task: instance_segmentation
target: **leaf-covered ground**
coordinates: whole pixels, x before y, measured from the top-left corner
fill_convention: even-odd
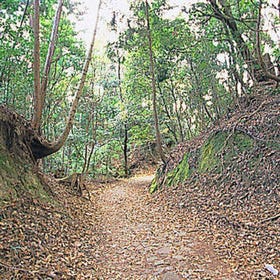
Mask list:
[[[264,270],[264,263],[243,263],[246,258],[236,259],[236,252],[247,254],[249,248],[253,260],[257,255],[258,249],[262,242],[251,238],[242,227],[235,236],[225,219],[221,219],[222,229],[216,226],[217,211],[213,209],[207,214],[208,208],[198,210],[195,205],[197,197],[195,189],[188,193],[189,209],[182,203],[182,196],[176,194],[176,190],[163,191],[153,195],[148,194],[148,186],[152,178],[148,176],[110,182],[96,183],[88,185],[92,201],[69,194],[61,185],[52,184],[59,203],[49,204],[26,198],[8,203],[1,208],[0,255],[0,279],[137,279],[163,279],[167,280],[186,279],[270,279],[270,273]],[[273,222],[270,229],[277,235],[277,229]],[[276,256],[270,256],[267,260],[274,260],[274,265],[279,266],[276,262]],[[205,217],[209,219],[206,225],[202,223]]]
[[[62,185],[57,185],[53,180],[52,188],[55,193],[55,201],[49,203],[40,201],[24,196],[20,199],[7,202],[1,206],[0,215],[0,279],[92,279],[96,269],[94,257],[94,252],[96,248],[96,232],[95,207],[91,202],[83,198],[71,195]]]
[[[162,189],[156,195],[164,204],[168,203],[173,207],[181,207],[186,214],[196,220],[197,228],[207,239],[211,243],[219,257],[228,263],[238,279],[274,279],[272,274],[264,269],[265,265],[270,264],[280,270],[280,190],[279,186],[280,176],[280,128],[279,124],[280,116],[280,104],[279,95],[272,94],[270,95],[262,94],[251,99],[244,109],[232,113],[229,118],[225,118],[198,137],[179,145],[172,153],[165,167],[157,174],[161,174]],[[165,186],[168,176],[179,164],[181,160],[188,153],[188,163],[192,171],[191,175],[182,182],[170,187]],[[211,141],[226,132],[226,140],[215,154],[211,155],[210,149],[206,150],[206,143],[213,145],[222,143]],[[237,135],[245,135],[251,144],[246,143],[246,149],[240,149],[245,140],[231,141]],[[206,164],[209,168],[202,168],[201,160],[206,156],[200,151],[208,151]]]
[[[224,261],[218,258],[212,246],[205,237],[200,235],[195,225],[182,209],[174,207],[157,200],[147,192],[151,177],[141,177],[128,181],[122,180],[104,187],[98,190],[97,213],[98,227],[100,231],[100,238],[95,254],[98,270],[96,275],[98,279],[167,279],[171,280],[182,279],[235,279],[228,266]]]

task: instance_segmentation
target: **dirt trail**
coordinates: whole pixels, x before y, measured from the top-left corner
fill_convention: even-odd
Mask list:
[[[148,186],[152,178],[147,176],[105,184],[103,188],[95,191],[95,201],[97,210],[98,232],[99,239],[95,255],[98,269],[96,273],[96,278],[105,280],[114,279],[163,279],[167,280],[188,279],[235,279],[229,272],[229,267],[215,255],[214,249],[199,235],[194,224],[188,218],[180,208],[174,209],[165,204],[160,202],[148,193]]]

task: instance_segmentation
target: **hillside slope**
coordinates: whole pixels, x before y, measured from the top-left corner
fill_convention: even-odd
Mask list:
[[[197,226],[217,248],[222,258],[230,262],[236,272],[240,274],[240,279],[263,279],[263,267],[268,263],[280,268],[280,238],[279,234],[280,222],[280,208],[279,167],[280,161],[279,96],[275,95],[259,95],[251,99],[246,109],[235,113],[229,118],[222,121],[195,139],[180,145],[173,151],[166,165],[159,169],[149,191],[161,190],[155,194],[161,200],[170,204],[184,209],[197,219]],[[242,271],[253,272],[249,278]]]

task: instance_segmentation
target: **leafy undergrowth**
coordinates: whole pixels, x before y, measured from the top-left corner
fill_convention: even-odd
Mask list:
[[[93,204],[88,200],[71,195],[66,189],[52,181],[50,184],[55,195],[54,201],[49,203],[26,196],[5,202],[0,211],[0,234],[1,238],[0,247],[0,279],[91,279],[96,269],[94,260],[92,256],[96,246],[96,236],[92,234],[95,230],[95,221],[94,217],[95,209]]]
[[[184,209],[186,213],[192,215],[197,221],[197,227],[213,245],[220,257],[228,262],[239,279],[273,279],[269,272],[264,271],[265,264],[271,264],[280,269],[280,236],[279,232],[280,224],[280,192],[279,187],[280,153],[279,145],[280,141],[279,118],[280,112],[278,95],[264,98],[255,98],[247,110],[235,114],[229,119],[221,123],[199,137],[187,143],[182,144],[173,152],[168,164],[158,172],[158,181],[162,186],[177,178],[171,176],[188,154],[188,164],[183,162],[183,166],[187,166],[187,175],[181,183],[175,180],[176,184],[169,184],[157,193],[158,199],[165,199],[170,205]],[[215,141],[219,143],[220,147],[215,146]],[[243,138],[237,142],[235,138],[239,138]]]

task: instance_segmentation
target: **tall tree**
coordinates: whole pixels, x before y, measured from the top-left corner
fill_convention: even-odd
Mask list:
[[[33,154],[36,158],[42,158],[54,153],[58,151],[64,144],[69,134],[72,127],[73,127],[74,119],[83,90],[86,80],[87,74],[92,57],[93,49],[95,41],[100,14],[101,5],[103,0],[100,0],[98,6],[97,15],[93,34],[91,42],[83,68],[81,77],[77,91],[70,110],[66,124],[66,126],[63,132],[57,140],[50,143],[45,139],[41,138],[39,142],[35,141],[33,146],[31,147]]]
[[[42,30],[49,30],[45,27],[50,23],[44,19],[46,14],[52,13],[52,9],[45,9],[50,3],[43,2],[41,6],[39,0],[34,0],[33,5],[34,17],[33,15],[32,23],[34,34],[33,66],[34,72],[33,78],[34,86],[33,117],[30,124],[33,129],[27,128],[22,133],[24,139],[24,143],[29,146],[29,150],[35,160],[41,158],[45,157],[58,151],[64,144],[69,134],[74,122],[74,117],[77,110],[78,104],[81,97],[86,80],[87,74],[92,57],[93,48],[96,36],[98,21],[99,23],[100,11],[102,1],[100,0],[98,4],[98,9],[95,27],[94,27],[92,40],[84,63],[78,88],[70,110],[68,118],[65,124],[65,128],[58,138],[51,142],[47,140],[48,135],[42,133],[41,129],[42,117],[44,106],[45,93],[48,81],[48,77],[51,70],[51,63],[53,55],[55,51],[55,46],[57,42],[58,24],[61,12],[62,4],[62,0],[58,0],[58,7],[53,25],[49,47],[45,48],[46,44],[42,44],[43,48],[42,52],[45,53],[48,48],[43,78],[41,82],[40,75],[40,11],[42,12],[43,16],[41,23]],[[23,55],[18,58],[17,63],[30,63],[31,59]],[[69,49],[67,48],[58,49],[58,54],[60,51],[69,53]],[[55,74],[56,68],[55,66],[52,74]],[[75,43],[76,41],[72,39],[71,43]],[[13,36],[13,31],[8,30]],[[7,25],[7,20],[3,22]],[[57,59],[53,61],[57,64]],[[0,47],[1,52],[2,54],[2,47]],[[65,18],[63,22],[67,22]],[[32,35],[28,38],[32,39]],[[71,47],[75,49],[75,45]],[[64,75],[60,72],[60,76]],[[64,38],[66,41],[68,38]],[[24,130],[21,127],[20,130]]]
[[[33,68],[34,74],[34,107],[32,123],[34,129],[37,129],[39,127],[41,119],[41,113],[43,109],[43,99],[42,97],[40,83],[41,83],[40,78],[40,0],[34,0],[34,18],[33,22],[34,36],[34,64]]]
[[[110,59],[116,66],[118,90],[119,98],[120,96],[121,105],[124,109],[125,113],[123,118],[121,118],[121,124],[120,133],[122,138],[123,160],[123,165],[126,178],[129,174],[128,154],[129,146],[129,126],[128,119],[127,104],[123,87],[122,82],[122,64],[124,60],[124,55],[122,52],[119,41],[112,44],[110,42],[107,46],[108,55]],[[116,22],[119,22],[120,15],[117,11],[113,11],[112,19],[110,23],[110,27],[111,31],[114,31],[119,36],[119,27]]]
[[[53,56],[55,51],[57,40],[58,34],[58,30],[62,11],[63,5],[63,0],[59,0],[57,8],[55,17],[53,23],[52,31],[51,33],[49,47],[48,46],[48,51],[45,62],[43,75],[41,83],[41,91],[43,107],[45,105],[46,93],[49,76]],[[38,123],[36,128],[35,126],[35,130],[36,129],[40,128],[37,126],[40,125]],[[42,111],[38,113],[42,115]]]
[[[62,10],[63,4],[63,0],[59,0],[57,9],[53,24],[49,46],[44,68],[44,74],[43,72],[42,82],[40,79],[40,43],[39,36],[40,32],[39,21],[39,10],[40,2],[36,0],[34,2],[34,36],[35,38],[34,51],[34,98],[35,103],[34,105],[34,112],[32,122],[33,127],[35,130],[39,130],[41,125],[42,119],[43,108],[45,103],[45,98],[48,80],[48,78],[50,71],[52,58],[55,50],[56,41],[58,33],[58,29]]]
[[[148,43],[149,48],[150,68],[151,77],[152,95],[152,99],[153,109],[154,121],[156,136],[157,149],[160,157],[163,162],[165,163],[166,159],[164,153],[162,145],[160,129],[159,128],[159,124],[157,108],[157,98],[156,81],[155,77],[154,60],[153,53],[152,38],[150,24],[150,19],[149,10],[150,8],[147,0],[145,2],[145,8],[147,25],[147,29]]]

